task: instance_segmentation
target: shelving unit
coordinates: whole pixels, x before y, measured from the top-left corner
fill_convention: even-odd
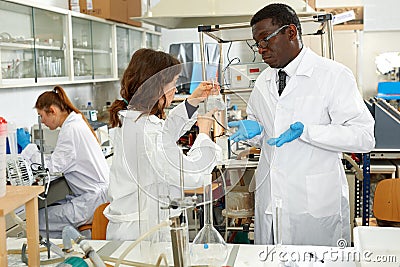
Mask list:
[[[0,0],[0,88],[7,88],[41,86],[60,84],[91,83],[111,81],[118,81],[127,65],[133,52],[143,47],[159,48],[161,33],[143,28],[139,28],[59,8],[45,6],[31,2],[26,2],[22,0]],[[117,29],[127,31],[130,35],[128,40],[132,45],[122,48],[117,41]]]

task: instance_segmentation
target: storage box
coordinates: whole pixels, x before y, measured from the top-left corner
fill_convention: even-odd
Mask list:
[[[140,17],[142,16],[142,12],[141,8],[142,8],[140,0],[127,0],[128,4],[127,22],[126,22],[127,24],[139,27],[143,26],[142,25],[142,23],[138,21],[132,20],[129,18],[134,17]]]
[[[136,26],[141,26],[140,22],[130,20],[127,18],[134,16],[141,16],[141,0],[80,0],[80,7],[81,13],[87,14],[118,22],[125,23]]]
[[[363,21],[364,11],[362,6],[348,6],[344,7],[324,8],[318,8],[315,10],[322,12],[330,13],[334,15],[353,10],[355,14],[355,19],[339,24],[334,26],[334,30],[362,30],[363,28]]]

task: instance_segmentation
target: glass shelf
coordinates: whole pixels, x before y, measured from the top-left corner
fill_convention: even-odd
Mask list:
[[[141,47],[147,47],[158,49],[160,45],[160,33],[109,21],[84,14],[47,6],[39,3],[33,3],[1,0],[0,8],[0,88],[7,88],[37,86],[44,86],[58,84],[78,84],[88,82],[98,82],[117,81],[121,77],[129,62],[132,54]]]

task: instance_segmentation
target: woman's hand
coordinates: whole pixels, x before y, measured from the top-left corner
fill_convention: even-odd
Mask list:
[[[198,104],[205,100],[210,94],[212,95],[216,95],[219,93],[220,87],[218,83],[216,82],[206,81],[202,81],[199,85],[187,99],[190,105],[194,106],[198,106]]]
[[[199,133],[204,133],[208,135],[209,135],[211,127],[212,127],[214,120],[213,115],[217,110],[218,109],[213,109],[203,115],[199,115],[197,118],[197,124],[199,128]]]

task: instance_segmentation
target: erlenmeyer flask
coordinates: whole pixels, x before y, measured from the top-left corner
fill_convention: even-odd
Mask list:
[[[204,226],[196,236],[191,246],[191,261],[192,265],[220,266],[224,263],[227,256],[228,249],[226,244],[219,232],[215,229],[213,225],[212,210],[212,196],[211,175],[205,175],[204,184]]]

